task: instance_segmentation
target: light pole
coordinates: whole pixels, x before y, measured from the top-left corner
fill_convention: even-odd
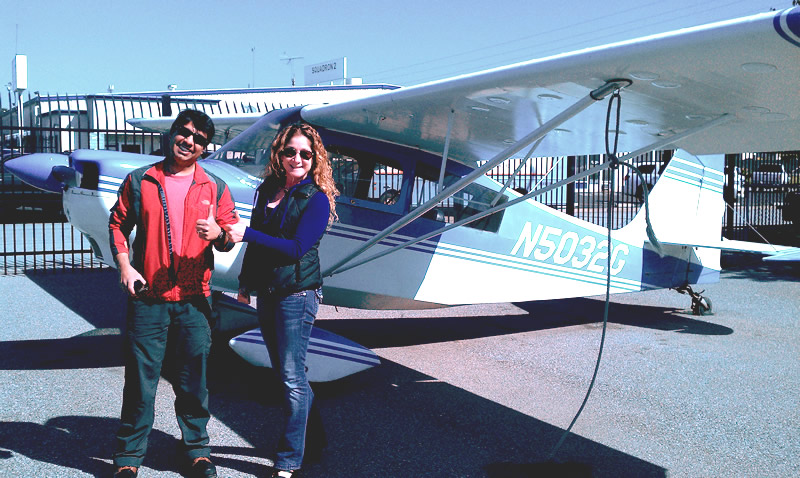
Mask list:
[[[22,151],[23,131],[22,92],[27,89],[27,56],[16,54],[12,63],[12,87],[16,93],[17,101],[17,111],[19,134],[19,141],[20,151]]]

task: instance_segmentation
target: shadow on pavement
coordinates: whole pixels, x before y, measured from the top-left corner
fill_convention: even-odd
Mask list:
[[[665,477],[666,469],[593,441],[574,435],[567,437],[553,463],[546,460],[564,430],[394,362],[383,359],[382,365],[337,381],[313,384],[315,399],[319,405],[329,444],[319,461],[304,466],[304,477],[338,477],[447,476],[500,478],[542,476],[591,477]],[[214,459],[223,466],[259,476],[265,474],[267,469],[229,455],[268,457],[277,442],[280,398],[271,371],[255,368],[233,355],[217,358],[209,379],[212,389],[212,413],[244,439],[256,445],[256,450],[212,445],[212,455],[226,455]]]
[[[548,476],[553,469],[556,476],[619,476],[664,477],[667,472],[661,467],[602,444],[574,435],[566,439],[554,463],[547,462],[548,455],[564,430],[391,361],[385,359],[380,366],[334,382],[313,384],[329,444],[320,461],[304,466],[304,477],[462,476],[469,477]],[[116,287],[114,271],[31,277],[41,287],[98,328],[98,334],[51,340],[0,343],[0,369],[17,370],[90,368],[122,365],[119,334],[108,332],[121,324],[125,296]],[[227,346],[228,335],[215,336],[209,367],[210,408],[215,418],[255,448],[226,446],[224,436],[212,436],[212,456],[219,465],[248,475],[264,475],[268,468],[247,458],[267,458],[276,446],[281,415],[279,395],[273,371],[250,366]],[[564,314],[565,304],[578,312],[596,306],[588,299],[538,302],[531,313],[517,316],[420,319],[347,319],[319,320],[319,326],[348,337],[370,347],[389,347],[496,335],[582,323],[597,323],[597,314]],[[79,403],[71,415],[51,418],[43,425],[21,421],[0,423],[0,447],[11,453],[105,477],[110,465],[99,460],[110,457],[118,419],[81,416]],[[627,306],[634,322],[654,327],[668,315],[694,333],[724,333],[663,308]],[[175,470],[175,438],[154,429],[144,466],[157,470]],[[91,291],[102,299],[88,300],[87,291]],[[106,386],[122,388],[121,382]],[[171,415],[172,409],[156,411]],[[0,453],[0,461],[10,455]]]
[[[530,313],[517,315],[428,318],[424,317],[402,318],[320,319],[315,323],[320,327],[353,340],[369,348],[398,347],[488,337],[578,325],[593,326],[602,324],[604,304],[602,300],[583,298],[517,303],[513,304]],[[734,332],[731,328],[686,315],[689,311],[671,308],[611,303],[609,310],[609,322],[618,324],[659,330],[701,335],[728,335]]]
[[[73,469],[99,477],[112,476],[113,465],[101,460],[108,460],[113,452],[113,438],[119,424],[119,419],[84,416],[60,416],[49,419],[45,424],[26,422],[0,422],[0,448],[8,451],[0,454],[0,466],[3,459],[9,459],[15,454],[23,455],[33,460]],[[154,429],[150,436],[147,466],[156,470],[175,470],[174,451],[177,443],[174,437]],[[71,476],[67,473],[59,476]]]
[[[59,339],[25,340],[0,342],[0,370],[71,369],[122,366],[122,339],[120,328],[124,322],[125,294],[116,285],[116,271],[115,270],[82,271],[71,273],[33,273],[29,279],[98,329],[74,337]],[[603,300],[583,298],[516,303],[526,314],[497,316],[333,319],[319,319],[317,326],[353,340],[369,348],[397,347],[494,336],[568,326],[597,324],[603,321]],[[688,316],[687,311],[672,308],[612,303],[610,307],[610,323],[700,335],[727,335],[733,332],[730,328]],[[228,349],[227,340],[241,331],[214,334],[215,349]]]

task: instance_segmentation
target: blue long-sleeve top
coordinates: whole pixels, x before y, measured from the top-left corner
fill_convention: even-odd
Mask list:
[[[299,220],[294,237],[285,239],[277,238],[251,228],[247,227],[242,240],[249,243],[254,243],[279,252],[294,260],[298,260],[305,255],[324,233],[327,227],[330,213],[330,205],[327,197],[323,192],[318,192],[310,198],[306,208]],[[268,209],[266,221],[281,208],[280,204],[274,208]]]

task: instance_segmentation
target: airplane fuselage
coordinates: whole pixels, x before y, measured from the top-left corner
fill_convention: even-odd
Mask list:
[[[609,271],[612,294],[715,280],[719,267],[703,267],[693,248],[672,246],[662,259],[648,246],[638,225],[612,231],[612,247],[608,244],[606,228],[561,213],[531,199],[489,217],[476,227],[463,226],[446,230],[441,234],[359,266],[325,278],[324,295],[327,304],[373,309],[426,308],[472,303],[523,301],[604,294]],[[88,237],[98,258],[113,266],[108,243],[107,217],[124,176],[133,169],[158,161],[158,157],[103,151],[75,151],[70,158],[70,167],[79,172],[80,184],[64,191],[64,209],[70,222]],[[422,178],[412,172],[415,165],[389,160],[396,167],[391,170],[376,168],[374,176],[395,174],[402,169],[394,184],[400,191],[399,202],[387,205],[377,201],[372,191],[360,198],[343,183],[343,194],[337,200],[338,221],[331,226],[322,240],[320,251],[323,270],[358,248],[413,207],[410,195],[417,195]],[[473,194],[461,204],[457,202],[420,218],[387,237],[363,254],[370,255],[446,226],[454,209],[467,209],[478,202]],[[204,168],[225,180],[231,190],[237,211],[243,219],[249,220],[257,178],[225,162],[211,159],[200,162]],[[230,253],[216,253],[215,271],[212,281],[214,289],[236,291],[244,246],[240,244]],[[498,193],[503,186],[487,177],[478,180],[473,191]],[[505,191],[500,202],[519,197],[515,191]]]

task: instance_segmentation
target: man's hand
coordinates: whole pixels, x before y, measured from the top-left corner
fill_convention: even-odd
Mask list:
[[[142,275],[132,266],[130,264],[128,260],[128,254],[124,253],[117,254],[117,263],[119,268],[120,278],[120,287],[124,290],[131,296],[136,296],[141,291],[141,287],[148,286]],[[136,285],[138,281],[142,286],[137,290]]]
[[[196,230],[200,238],[209,241],[213,241],[218,238],[222,230],[216,222],[214,215],[214,205],[209,203],[206,199],[202,203],[208,206],[208,217],[205,219],[199,219],[196,223]]]

